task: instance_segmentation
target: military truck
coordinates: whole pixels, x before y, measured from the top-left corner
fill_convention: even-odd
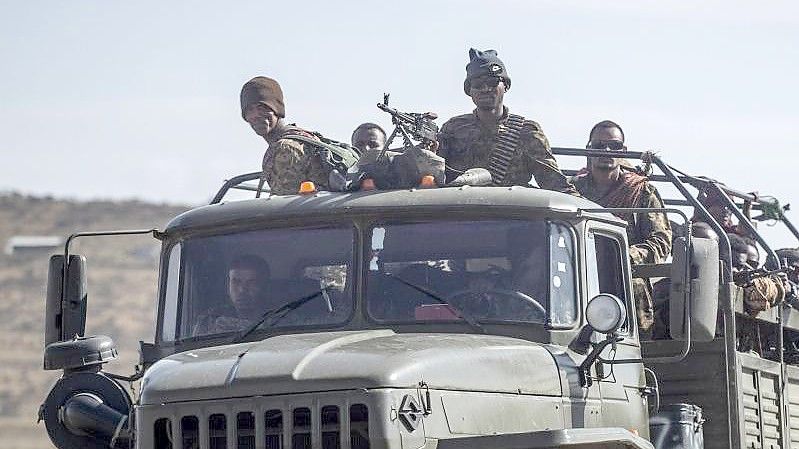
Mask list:
[[[607,210],[579,197],[525,187],[454,187],[342,193],[320,192],[307,185],[296,195],[225,201],[231,191],[253,191],[259,172],[228,180],[210,204],[179,215],[162,230],[77,233],[67,240],[64,254],[52,257],[47,295],[45,369],[64,370],[41,408],[40,417],[56,447],[337,449],[466,447],[551,448],[701,448],[701,415],[688,415],[694,422],[655,413],[667,400],[703,407],[709,447],[763,447],[776,431],[778,447],[787,447],[787,394],[778,386],[785,378],[785,364],[736,353],[729,243],[692,237],[685,205],[722,231],[670,167],[649,153],[629,152],[626,156],[652,163],[679,192],[681,203],[660,212],[679,218],[684,236],[675,239],[670,263],[630,267],[626,226],[613,212],[653,212],[641,209]],[[155,342],[141,344],[141,363],[134,375],[109,374],[102,366],[117,355],[111,338],[84,335],[87,310],[86,259],[69,251],[74,239],[113,234],[150,234],[162,243]],[[644,341],[639,337],[632,286],[632,276],[669,279],[669,340]],[[243,256],[260,258],[268,268],[249,281],[256,285],[258,313],[238,311],[233,303],[231,267]],[[607,151],[558,149],[558,155],[609,156]],[[133,398],[125,384],[139,383]],[[724,319],[716,329],[718,304]]]

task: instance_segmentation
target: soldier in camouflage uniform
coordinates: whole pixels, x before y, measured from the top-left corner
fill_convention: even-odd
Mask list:
[[[481,51],[470,49],[470,61],[466,67],[467,75],[464,84],[464,92],[471,97],[477,108],[471,113],[454,117],[444,124],[438,137],[439,145],[438,154],[444,157],[446,164],[446,177],[448,182],[468,169],[479,167],[489,169],[495,185],[510,186],[515,185],[528,186],[533,176],[540,188],[575,194],[575,189],[559,169],[550,149],[548,141],[539,125],[535,122],[510,113],[507,107],[503,105],[504,94],[510,87],[510,78],[504,65],[494,50]],[[508,143],[504,149],[497,147],[500,140]]]
[[[273,79],[260,76],[252,79],[243,85],[240,96],[242,116],[259,136],[263,137],[268,144],[262,163],[263,176],[261,181],[268,184],[272,193],[277,195],[296,194],[302,181],[312,181],[320,189],[327,189],[331,168],[324,163],[316,152],[303,139],[319,140],[314,134],[298,127],[284,122],[285,112],[283,94],[279,84]]]
[[[663,208],[664,205],[655,187],[648,182],[647,178],[631,171],[621,164],[621,158],[588,158],[588,172],[573,178],[574,186],[584,197],[604,207],[619,208]],[[666,215],[659,213],[648,213],[644,214],[616,214],[630,223],[627,228],[630,259],[633,264],[665,262],[671,251],[672,241],[671,227]],[[619,125],[611,121],[603,121],[594,126],[590,133],[587,148],[603,150],[626,151],[623,131]],[[653,323],[652,288],[650,283],[640,279],[633,279],[640,330],[648,331]]]

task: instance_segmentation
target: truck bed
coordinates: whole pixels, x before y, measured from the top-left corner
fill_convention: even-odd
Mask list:
[[[720,337],[709,343],[694,343],[688,357],[680,363],[646,365],[655,372],[659,380],[661,404],[688,403],[699,405],[703,410],[705,448],[710,449],[727,449],[736,447],[765,449],[786,448],[799,449],[799,366],[786,366],[787,381],[786,392],[790,430],[783,422],[781,384],[782,377],[779,363],[751,354],[732,351],[728,363],[724,337]],[[644,357],[674,354],[678,352],[681,343],[673,341],[644,342]],[[790,445],[783,445],[782,441],[790,441]]]

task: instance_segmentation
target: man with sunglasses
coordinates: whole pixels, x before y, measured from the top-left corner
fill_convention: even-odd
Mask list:
[[[664,204],[654,186],[648,182],[647,178],[636,173],[624,163],[622,158],[604,157],[593,157],[588,159],[587,173],[578,176],[573,179],[575,187],[586,198],[604,207],[613,208],[663,208]],[[629,251],[631,262],[635,264],[664,262],[671,252],[672,240],[671,227],[666,215],[661,213],[630,214],[619,213],[615,214],[628,222],[627,232],[630,245]],[[617,123],[608,120],[597,123],[590,132],[587,149],[612,151],[622,153],[626,151],[623,131]],[[634,279],[634,290],[638,313],[639,328],[643,331],[651,330],[653,322],[652,289],[651,284],[641,279]]]
[[[472,113],[457,116],[444,123],[438,138],[439,145],[438,154],[446,159],[446,178],[449,182],[470,168],[486,168],[491,173],[494,185],[507,186],[517,185],[528,186],[532,177],[541,188],[559,191],[577,195],[576,190],[560,170],[551,152],[547,138],[537,123],[514,114],[503,104],[504,96],[511,84],[508,72],[494,50],[481,51],[472,48],[469,52],[470,60],[466,67],[467,76],[464,82],[464,91],[472,100],[477,108]]]

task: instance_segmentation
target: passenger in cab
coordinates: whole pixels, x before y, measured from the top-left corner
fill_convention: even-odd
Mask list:
[[[243,329],[255,319],[267,310],[270,306],[266,293],[267,286],[271,276],[269,265],[260,257],[253,255],[242,255],[232,261],[228,269],[227,278],[227,299],[218,306],[212,308],[199,317],[191,335],[196,336],[218,333],[236,331]]]
[[[588,159],[587,173],[578,176],[573,179],[574,184],[580,194],[604,207],[613,208],[663,208],[664,205],[655,187],[649,183],[647,178],[636,173],[621,164],[622,158],[599,157]],[[643,214],[616,213],[628,222],[627,232],[630,245],[629,251],[631,263],[635,264],[664,262],[671,252],[672,236],[671,226],[665,214],[652,212]],[[589,133],[588,149],[617,151],[621,157],[626,150],[624,132],[617,123],[607,120],[596,124]],[[652,288],[650,282],[636,278],[633,282],[638,315],[639,328],[644,334],[651,329],[653,322]]]
[[[248,81],[242,88],[240,96],[242,118],[251,126],[255,133],[265,139],[268,145],[262,161],[263,174],[260,185],[268,184],[272,194],[283,195],[298,193],[301,182],[311,181],[320,189],[327,189],[331,168],[321,158],[319,153],[310,144],[320,140],[314,134],[295,125],[285,123],[285,109],[283,93],[277,81],[268,77],[258,76]]]

